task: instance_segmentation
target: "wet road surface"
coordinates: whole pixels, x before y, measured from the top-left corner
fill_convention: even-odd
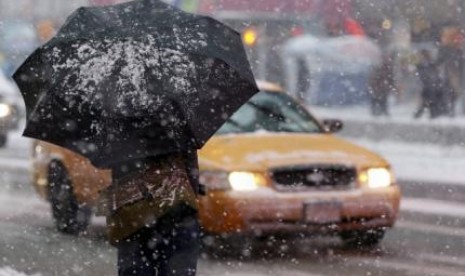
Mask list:
[[[267,276],[278,275],[387,275],[436,275],[440,276],[457,275],[465,275],[465,231],[463,226],[465,219],[465,206],[458,202],[436,201],[429,198],[407,198],[396,227],[388,231],[381,245],[372,250],[356,250],[345,247],[337,237],[318,237],[254,242],[252,251],[241,254],[217,255],[215,251],[205,250],[200,258],[198,275],[204,276],[233,275]],[[78,237],[69,236],[56,232],[51,218],[49,205],[37,197],[30,184],[30,177],[28,156],[31,149],[26,145],[0,150],[0,272],[7,268],[29,275],[116,275],[115,261],[116,257],[115,250],[106,242],[104,222],[101,218],[94,218],[93,222],[86,233]]]

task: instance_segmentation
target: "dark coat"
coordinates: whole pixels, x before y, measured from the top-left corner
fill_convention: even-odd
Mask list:
[[[388,95],[395,90],[395,83],[394,72],[392,62],[387,59],[385,59],[381,65],[373,69],[370,75],[369,81],[370,91],[372,98],[387,98]]]
[[[440,86],[441,81],[437,67],[433,62],[426,61],[417,65],[417,67],[418,75],[422,83],[424,93],[426,93],[426,91],[430,91],[434,89],[438,89]]]
[[[143,159],[133,161],[116,165],[112,170],[112,179],[117,180],[132,172],[134,172],[142,169],[157,161],[159,159],[165,156],[159,156],[157,157],[150,157]],[[186,170],[191,184],[194,191],[198,194],[200,193],[199,174],[197,150],[193,149],[187,152],[179,153],[183,158]]]
[[[123,239],[145,227],[149,227],[171,210],[182,204],[197,210],[197,197],[199,191],[197,154],[193,151],[186,153],[178,153],[148,158],[119,165],[112,170],[113,181],[111,185],[101,193],[101,198],[99,206],[100,212],[107,216],[107,227],[109,239],[112,244],[116,244]]]

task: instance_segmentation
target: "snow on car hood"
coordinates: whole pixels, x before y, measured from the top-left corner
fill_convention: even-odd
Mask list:
[[[263,171],[271,168],[275,168],[299,165],[320,164],[336,164],[360,167],[381,166],[388,166],[387,162],[380,156],[375,153],[329,134],[307,134],[285,133],[256,133],[252,134],[241,134],[214,136],[199,153],[200,166],[204,169],[236,170]]]

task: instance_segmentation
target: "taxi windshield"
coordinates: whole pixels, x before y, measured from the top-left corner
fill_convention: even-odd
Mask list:
[[[314,133],[322,131],[315,119],[303,108],[296,103],[292,98],[283,93],[261,91],[253,97],[245,104],[230,118],[226,122],[216,134],[245,133],[261,131],[276,132]]]

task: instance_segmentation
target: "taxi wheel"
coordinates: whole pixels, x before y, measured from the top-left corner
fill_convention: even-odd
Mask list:
[[[386,231],[383,227],[378,229],[373,229],[353,231],[345,231],[340,233],[340,237],[347,246],[354,248],[372,248],[376,246],[380,243],[383,238]]]
[[[88,206],[80,206],[74,195],[72,186],[65,167],[60,162],[54,162],[50,164],[49,173],[49,192],[51,205],[53,218],[54,218],[56,227],[59,232],[75,235],[85,230],[90,222],[91,210]]]
[[[5,134],[1,135],[0,136],[0,147],[4,147],[6,145],[7,141],[7,135],[3,135]]]

